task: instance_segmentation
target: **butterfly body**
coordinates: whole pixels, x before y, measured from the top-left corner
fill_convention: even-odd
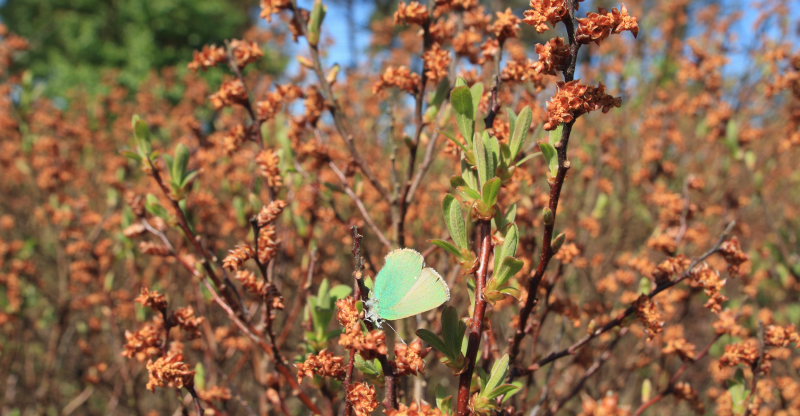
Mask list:
[[[376,277],[374,286],[366,303],[366,311],[365,318],[380,327],[383,320],[396,320],[415,315],[440,306],[450,298],[449,288],[442,278],[433,268],[425,267],[423,256],[415,250],[406,248],[392,251],[386,256],[385,264]]]

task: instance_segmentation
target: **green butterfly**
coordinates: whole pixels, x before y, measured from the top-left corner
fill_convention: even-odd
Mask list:
[[[385,264],[376,277],[373,289],[366,303],[366,312],[365,319],[372,321],[379,328],[384,320],[397,320],[418,314],[430,310],[439,306],[450,299],[449,288],[441,276],[432,268],[424,266],[424,258],[420,253],[412,249],[405,248],[391,251],[385,258]]]

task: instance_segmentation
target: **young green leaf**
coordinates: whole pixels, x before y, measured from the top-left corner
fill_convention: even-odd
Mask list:
[[[461,258],[463,255],[460,249],[451,243],[450,242],[438,239],[433,239],[435,240],[431,240],[431,243],[441,248],[455,256]]]
[[[517,118],[515,124],[510,127],[512,133],[509,146],[511,161],[515,160],[519,154],[527,138],[532,120],[532,112],[530,107],[526,106],[520,113]]]
[[[464,249],[469,247],[466,229],[466,225],[460,203],[453,195],[449,194],[445,196],[443,203],[443,210],[447,227],[452,239],[459,248]]]
[[[502,186],[502,182],[500,178],[494,177],[486,182],[483,187],[482,192],[482,200],[489,208],[493,208],[496,204],[498,199],[499,192]]]
[[[308,33],[307,38],[310,45],[315,46],[319,43],[321,31],[321,25],[327,11],[327,7],[322,2],[322,0],[316,0],[309,19],[308,26]]]
[[[550,177],[554,178],[557,174],[558,168],[558,161],[557,152],[555,148],[551,143],[541,142],[539,145],[543,155],[548,164],[549,173]]]

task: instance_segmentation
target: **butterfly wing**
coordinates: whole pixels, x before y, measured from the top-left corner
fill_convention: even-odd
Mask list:
[[[392,287],[394,291],[400,290],[402,292],[398,300],[393,303],[381,303],[380,308],[380,318],[388,320],[396,320],[415,315],[437,307],[447,301],[450,297],[449,288],[441,276],[433,268],[424,268],[412,284],[406,287]]]
[[[396,304],[405,294],[407,289],[414,285],[423,267],[424,259],[422,255],[415,250],[406,248],[393,250],[386,256],[384,267],[380,270],[375,279],[373,290],[370,296],[374,299],[381,310],[386,305]]]

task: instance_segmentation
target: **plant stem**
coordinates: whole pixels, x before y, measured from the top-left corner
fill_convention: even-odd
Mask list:
[[[476,274],[475,305],[472,319],[468,331],[468,346],[466,356],[466,367],[460,375],[457,404],[457,416],[465,416],[470,413],[469,409],[470,389],[473,374],[475,367],[483,329],[483,323],[486,310],[487,302],[483,294],[487,279],[492,246],[491,229],[491,222],[487,220],[480,220],[477,225],[479,236],[479,264]]]

